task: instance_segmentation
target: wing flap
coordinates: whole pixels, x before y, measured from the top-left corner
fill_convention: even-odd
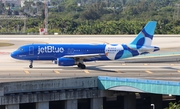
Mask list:
[[[66,55],[62,57],[69,58],[74,58],[87,59],[97,57],[99,57],[106,54],[104,53],[101,53],[97,54],[85,54],[71,55]]]

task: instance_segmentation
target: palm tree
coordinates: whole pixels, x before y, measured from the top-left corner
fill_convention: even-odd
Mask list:
[[[175,103],[170,102],[169,105],[169,107],[164,108],[167,109],[180,109],[180,105],[178,101],[178,103],[175,102]]]

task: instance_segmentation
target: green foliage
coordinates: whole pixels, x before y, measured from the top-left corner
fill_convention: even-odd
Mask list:
[[[39,32],[39,28],[37,27],[33,27],[35,28],[31,28],[27,29],[27,33],[38,33]]]
[[[169,103],[169,107],[165,108],[166,109],[180,109],[180,104],[178,103],[171,103],[173,102]]]
[[[77,27],[76,32],[75,30],[74,34],[134,34],[134,33],[136,34],[141,30],[145,23],[137,21],[130,21],[124,20],[121,20],[117,21],[107,21],[99,22],[101,21],[90,22],[86,21],[86,24],[81,25]]]
[[[48,26],[48,30],[50,34],[57,32],[60,34],[137,34],[148,21],[153,20],[157,21],[158,23],[156,31],[156,34],[180,34],[180,22],[179,17],[176,13],[178,12],[175,6],[176,3],[180,3],[180,0],[107,0],[92,0],[52,0],[52,5],[58,7],[49,9]],[[39,28],[44,28],[44,21],[45,17],[44,12],[44,7],[43,3],[39,2],[36,4],[39,8],[40,12],[39,16],[32,18],[30,16],[26,23],[27,27],[26,33],[30,33],[35,32],[39,33]],[[18,31],[23,32],[23,25],[24,27],[23,21],[9,21],[5,20],[0,22],[0,27],[1,25],[0,32],[3,33],[3,32]],[[37,10],[35,9],[31,9],[32,2],[25,2],[26,6],[18,11],[25,14],[24,10],[28,10],[28,12],[35,14]],[[4,9],[9,4],[0,4],[0,15]],[[17,29],[17,25],[19,25],[19,29]],[[76,4],[81,3],[81,6]],[[19,12],[15,11],[16,15]],[[31,16],[27,14],[27,12],[26,15]]]
[[[6,31],[6,29],[4,28],[0,28],[0,33],[5,33]]]

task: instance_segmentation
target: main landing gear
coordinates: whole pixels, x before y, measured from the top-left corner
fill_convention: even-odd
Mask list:
[[[86,67],[84,64],[80,63],[79,62],[77,66],[82,69],[85,69]]]
[[[31,60],[30,63],[29,68],[33,68],[33,60]]]

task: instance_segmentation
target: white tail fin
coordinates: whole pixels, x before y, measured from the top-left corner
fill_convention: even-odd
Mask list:
[[[143,46],[151,46],[151,45],[153,38],[157,22],[155,21],[149,21],[146,25],[142,30],[130,44],[135,45],[136,45],[137,49],[141,48]]]

